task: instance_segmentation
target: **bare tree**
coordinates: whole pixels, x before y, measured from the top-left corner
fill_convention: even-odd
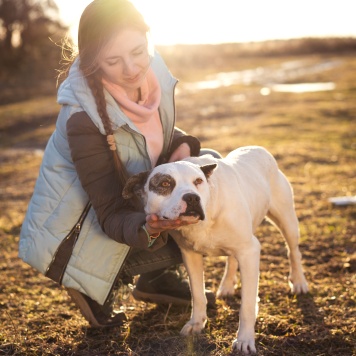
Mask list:
[[[0,104],[21,100],[34,96],[54,94],[56,86],[57,69],[60,68],[60,63],[62,48],[57,45],[66,34],[67,28],[59,21],[59,12],[55,1],[51,0],[0,0]]]
[[[52,0],[0,0],[0,35],[2,32],[2,40],[0,37],[0,45],[2,54],[9,59],[14,59],[19,53],[28,55],[35,54],[41,48],[48,47],[50,38],[54,36],[57,39],[65,34],[66,28],[59,20],[58,9],[56,3]]]

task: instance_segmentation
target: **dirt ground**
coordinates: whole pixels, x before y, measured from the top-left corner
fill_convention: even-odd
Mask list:
[[[356,195],[355,173],[356,169],[356,61],[353,56],[335,56],[330,57],[310,56],[294,58],[267,58],[236,60],[236,73],[227,74],[230,84],[218,80],[217,73],[208,68],[181,77],[177,95],[177,125],[191,134],[199,137],[204,147],[212,147],[224,154],[237,147],[248,145],[263,145],[274,154],[281,168],[289,178],[294,188],[296,209],[300,221],[301,239],[300,243],[306,275],[310,288],[310,294],[296,297],[290,294],[287,280],[288,264],[284,242],[278,231],[266,222],[257,231],[262,247],[260,285],[260,308],[256,326],[256,343],[259,355],[317,355],[350,356],[356,354],[355,272],[356,268],[356,205],[336,206],[328,202],[331,197]],[[20,103],[0,106],[0,283],[0,355],[229,355],[237,327],[240,296],[240,288],[232,299],[217,301],[216,308],[208,311],[209,320],[202,335],[185,338],[178,335],[180,330],[189,317],[190,309],[171,305],[163,306],[135,302],[131,296],[129,287],[122,288],[117,306],[127,313],[128,321],[123,327],[104,330],[90,328],[64,290],[18,259],[17,250],[20,229],[34,186],[46,141],[53,130],[59,107],[51,96]],[[278,75],[278,83],[286,84],[330,82],[335,84],[335,90],[297,93],[273,91],[270,80]],[[206,286],[216,292],[224,267],[224,257],[206,259]],[[285,68],[292,68],[291,62],[296,62],[295,66],[303,69],[296,77],[291,69],[286,73]],[[334,63],[321,70],[305,70],[309,68],[319,68],[322,63]],[[256,75],[248,78],[240,72],[250,69]],[[198,89],[193,83],[201,82],[204,88]],[[213,81],[221,84],[205,89]],[[226,71],[231,72],[231,62]]]

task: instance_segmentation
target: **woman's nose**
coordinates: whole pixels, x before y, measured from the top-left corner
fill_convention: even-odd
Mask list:
[[[136,66],[134,62],[135,61],[132,61],[128,60],[124,62],[123,67],[123,71],[125,75],[130,76],[136,74]]]

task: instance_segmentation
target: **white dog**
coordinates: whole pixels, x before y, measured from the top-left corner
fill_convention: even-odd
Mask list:
[[[130,178],[123,192],[124,198],[130,198],[135,193],[142,197],[146,214],[156,214],[162,219],[180,219],[199,220],[196,224],[184,226],[179,229],[181,233],[171,232],[181,250],[185,266],[188,272],[192,294],[192,311],[191,318],[181,330],[181,334],[200,333],[207,321],[203,271],[203,255],[228,256],[224,274],[217,293],[217,298],[233,295],[236,282],[236,271],[239,266],[241,278],[241,306],[237,336],[233,343],[233,349],[248,353],[255,353],[254,327],[258,308],[257,302],[260,252],[260,245],[254,234],[257,228],[266,216],[279,228],[287,243],[290,263],[290,274],[289,278],[292,292],[296,294],[308,292],[308,286],[302,270],[301,257],[298,245],[299,233],[298,221],[295,213],[292,188],[285,176],[279,169],[273,156],[262,147],[250,146],[235,150],[222,159],[216,159],[209,155],[188,158],[182,161],[162,165],[155,168],[150,172],[144,172]]]

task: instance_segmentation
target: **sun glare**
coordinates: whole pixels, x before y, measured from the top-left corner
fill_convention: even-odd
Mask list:
[[[334,0],[326,2],[322,0],[301,0],[297,2],[288,2],[284,0],[272,0],[268,1],[258,0],[243,1],[237,0],[219,0],[219,2],[202,0],[182,0],[178,1],[164,0],[131,0],[144,16],[151,29],[152,40],[156,44],[243,42],[316,36],[356,36],[356,30],[352,16],[356,9],[356,2],[352,0]],[[62,0],[56,0],[60,10],[61,18],[70,28],[70,35],[76,43],[79,19],[82,11],[92,0],[78,0],[74,1]]]

